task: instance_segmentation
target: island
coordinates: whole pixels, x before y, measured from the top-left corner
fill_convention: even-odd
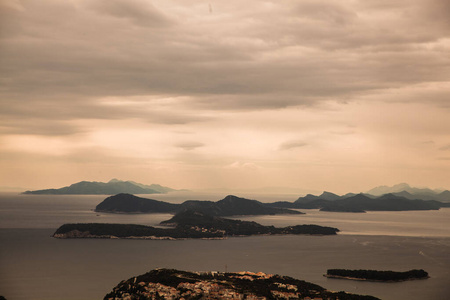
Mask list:
[[[379,298],[371,296],[351,294],[344,292],[335,292],[329,291],[318,285],[290,277],[263,273],[257,273],[245,271],[241,272],[191,272],[172,269],[155,269],[145,274],[122,281],[109,293],[105,296],[103,300],[124,299],[261,299],[303,299],[362,300],[375,300]]]
[[[302,212],[284,208],[270,207],[258,201],[239,197],[232,195],[228,195],[223,199],[216,202],[210,201],[189,200],[179,204],[174,204],[157,200],[138,197],[131,194],[121,193],[107,198],[95,207],[95,212],[118,213],[176,213],[187,209],[205,213],[210,215],[219,216],[248,215],[265,215],[288,214],[303,214]]]
[[[450,207],[450,203],[445,203],[433,200],[409,199],[405,197],[390,193],[377,197],[372,195],[360,193],[361,194],[347,194],[343,196],[339,196],[325,191],[323,194],[319,196],[309,195],[301,197],[294,202],[277,202],[265,204],[272,207],[295,209],[318,209],[322,211],[333,212],[348,212],[363,213],[367,211],[400,211],[423,210],[438,210],[443,207]]]
[[[182,239],[191,238],[214,239],[238,236],[263,235],[292,234],[323,235],[336,235],[339,229],[331,227],[327,227],[315,225],[300,225],[277,228],[273,226],[264,226],[255,222],[248,221],[234,220],[208,215],[201,212],[186,210],[177,214],[169,220],[160,223],[171,228],[158,228],[149,226],[130,224],[86,223],[72,224],[65,224],[58,228],[52,236],[56,238],[116,238],[139,239]]]
[[[367,270],[358,270],[336,269],[329,269],[324,276],[330,278],[344,279],[357,280],[378,281],[385,282],[395,282],[411,280],[418,279],[424,279],[429,278],[428,273],[422,269],[415,269],[403,272],[389,271]]]
[[[22,194],[49,195],[113,195],[121,193],[142,194],[158,194],[171,192],[177,190],[157,184],[146,185],[132,181],[124,181],[113,179],[108,182],[84,181],[72,184],[72,185],[56,189],[49,189],[26,191]]]

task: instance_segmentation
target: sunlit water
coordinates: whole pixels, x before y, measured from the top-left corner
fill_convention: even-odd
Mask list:
[[[450,208],[437,211],[390,212],[371,212],[363,214],[322,212],[315,210],[303,210],[308,214],[302,215],[236,217],[242,219],[255,221],[265,225],[283,226],[301,224],[314,224],[337,227],[342,231],[336,236],[259,236],[218,240],[190,240],[168,241],[136,240],[97,240],[93,239],[61,240],[51,238],[51,234],[63,223],[101,222],[128,223],[154,225],[172,216],[168,214],[97,214],[93,210],[106,196],[46,196],[1,194],[0,200],[0,294],[9,299],[102,299],[120,280],[144,273],[157,267],[197,270],[241,271],[246,270],[282,274],[313,282],[331,290],[341,290],[362,294],[370,294],[385,299],[450,299]],[[430,273],[431,279],[396,283],[365,282],[328,279],[322,276],[330,268],[405,270],[421,267]],[[179,193],[164,195],[149,195],[145,197],[178,203],[188,199],[219,200],[226,195]],[[251,198],[264,201],[296,200],[290,196],[267,196],[263,199],[257,195]]]

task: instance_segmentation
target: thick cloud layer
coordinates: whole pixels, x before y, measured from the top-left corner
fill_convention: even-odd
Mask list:
[[[431,113],[447,116],[450,87],[450,22],[448,18],[449,4],[438,0],[357,1],[353,0],[327,1],[308,0],[296,1],[186,1],[115,0],[109,1],[5,0],[0,3],[0,132],[3,137],[0,151],[24,152],[21,136],[39,139],[44,144],[55,138],[72,150],[65,152],[67,164],[72,162],[70,153],[85,153],[81,149],[101,147],[104,154],[113,160],[135,154],[135,143],[144,150],[138,156],[147,161],[157,161],[175,172],[183,165],[210,178],[212,174],[222,174],[222,166],[252,164],[272,169],[262,173],[261,168],[251,169],[257,179],[282,184],[284,176],[291,176],[295,173],[284,165],[286,161],[306,164],[312,169],[318,165],[351,164],[344,145],[331,143],[336,137],[352,147],[363,145],[377,151],[389,151],[389,133],[398,141],[409,135],[402,124],[422,132],[412,148],[417,155],[402,163],[405,168],[409,161],[413,166],[424,153],[420,143],[431,139],[434,143],[423,166],[445,161],[441,148],[448,146],[448,137],[438,129],[448,132],[447,122],[425,117],[426,122],[405,116],[405,111],[418,118]],[[354,150],[364,159],[378,161],[380,152],[366,153],[360,149]],[[33,172],[15,166],[11,161],[10,170],[19,178],[20,172]],[[128,139],[129,148],[112,143],[116,138]],[[389,181],[407,181],[399,170]],[[429,184],[449,184],[436,176]],[[388,169],[393,163],[389,159],[379,164]],[[139,178],[144,173],[130,170],[129,175]],[[210,169],[190,166],[209,162]],[[371,180],[376,184],[384,177],[380,174]],[[344,170],[330,167],[335,176]],[[197,181],[185,183],[201,186],[203,178]],[[141,141],[152,139],[153,147]],[[394,114],[386,113],[380,109],[395,110]],[[174,184],[183,185],[182,179],[176,179]],[[222,179],[226,186],[233,182]],[[408,147],[393,151],[408,151]],[[304,150],[305,156],[295,155]],[[421,178],[417,173],[411,180]],[[158,177],[145,177],[157,181]]]

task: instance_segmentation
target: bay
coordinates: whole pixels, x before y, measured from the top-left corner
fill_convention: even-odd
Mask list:
[[[189,240],[167,241],[137,240],[99,240],[95,239],[59,240],[50,237],[62,223],[80,222],[130,223],[152,225],[169,218],[170,214],[97,214],[92,210],[106,196],[53,196],[1,194],[0,202],[0,294],[11,300],[32,299],[101,299],[121,280],[144,273],[158,267],[198,271],[239,271],[243,270],[282,274],[312,282],[332,290],[343,290],[354,293],[374,295],[383,299],[448,299],[450,292],[448,282],[450,266],[450,209],[435,211],[389,212],[373,212],[362,214],[319,212],[305,210],[306,215],[284,216],[248,216],[235,218],[255,221],[267,225],[282,226],[309,223],[340,228],[342,232],[336,236],[258,236],[220,240]],[[330,268],[379,269],[404,271],[415,268],[424,269],[430,273],[431,279],[396,283],[362,282],[331,279],[321,276]],[[176,204],[190,198],[163,195],[160,199],[174,197],[170,201]],[[216,201],[224,197],[218,195],[203,195],[197,196]],[[158,199],[154,194],[150,198]]]

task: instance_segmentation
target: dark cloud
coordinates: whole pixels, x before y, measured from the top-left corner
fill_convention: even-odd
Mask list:
[[[85,132],[86,130],[78,126],[73,125],[63,121],[59,121],[53,120],[49,122],[49,121],[45,119],[33,118],[29,118],[25,119],[18,119],[13,120],[9,119],[2,119],[0,122],[0,133],[7,134],[18,134],[35,135],[54,136],[58,136],[71,135]]]
[[[204,8],[205,15],[199,14],[184,2],[154,5],[145,0],[79,1],[66,2],[56,1],[9,1],[2,8],[2,29],[0,39],[0,93],[3,114],[21,118],[32,116],[44,120],[141,118],[152,123],[179,124],[201,121],[208,118],[183,112],[186,108],[204,110],[239,110],[274,109],[292,106],[312,106],[326,100],[348,101],[374,91],[406,87],[424,82],[446,82],[450,69],[450,60],[446,54],[449,47],[441,40],[448,36],[448,18],[444,17],[446,5],[439,1],[362,1],[356,2],[304,1],[286,4],[273,1],[261,6],[259,1],[250,1],[245,9],[239,2],[213,3],[215,14],[209,14],[207,4]],[[105,107],[98,102],[105,97],[132,97],[138,95],[155,97],[188,96],[189,100],[162,111],[158,105],[133,104],[127,107]],[[427,102],[446,104],[444,93],[440,96],[435,93]],[[27,126],[13,122],[6,131],[26,131]],[[52,134],[52,125],[42,124],[41,129],[33,131]],[[61,133],[78,131],[67,125],[61,127]],[[413,101],[424,101],[416,97]]]
[[[105,1],[98,0],[94,1],[89,1],[88,6],[93,9],[102,14],[107,14],[119,18],[124,18],[138,25],[143,26],[159,27],[168,25],[172,22],[153,6],[151,2],[142,0],[113,0]]]
[[[301,140],[294,140],[292,141],[288,141],[283,143],[279,146],[279,150],[289,150],[291,149],[304,147],[308,145],[309,144]]]
[[[299,18],[307,18],[315,21],[319,23],[327,23],[336,26],[348,24],[353,23],[357,17],[356,11],[350,6],[345,6],[336,2],[307,0],[308,1],[302,1],[296,5],[296,12]]]
[[[193,149],[199,148],[204,146],[204,144],[199,142],[182,142],[177,144],[176,143],[175,147],[180,148],[184,150],[190,151],[191,150],[195,150]]]

